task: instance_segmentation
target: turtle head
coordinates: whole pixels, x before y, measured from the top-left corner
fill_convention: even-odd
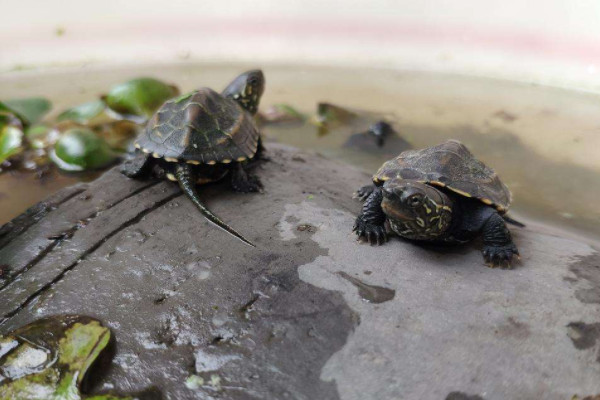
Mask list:
[[[448,229],[451,221],[452,207],[452,201],[446,194],[432,186],[422,183],[400,179],[392,179],[385,182],[382,189],[383,197],[382,208],[389,220],[392,228],[401,227],[402,231],[410,230],[410,234],[422,237],[433,237],[439,235]]]
[[[223,90],[222,95],[236,101],[245,109],[253,115],[257,112],[260,100],[265,88],[265,79],[262,70],[251,70],[240,75],[236,78]]]

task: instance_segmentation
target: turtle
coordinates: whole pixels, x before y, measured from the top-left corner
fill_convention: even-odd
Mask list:
[[[510,191],[493,170],[474,157],[464,144],[456,140],[449,140],[441,144],[418,150],[408,150],[383,164],[372,178],[373,184],[362,187],[356,193],[357,197],[364,202],[361,212],[356,219],[353,230],[358,236],[373,244],[382,244],[387,240],[386,221],[392,231],[403,238],[419,242],[449,243],[458,244],[465,243],[479,236],[483,239],[483,256],[488,266],[509,266],[513,256],[519,257],[519,252],[505,223],[524,226],[506,215],[512,200]]]
[[[395,130],[388,122],[381,120],[370,126],[368,130],[367,129],[367,134],[372,136],[375,140],[378,147],[383,147],[387,138],[391,135],[395,135]]]
[[[219,181],[229,174],[231,178],[231,186],[234,191],[247,193],[262,191],[262,185],[259,179],[247,172],[250,162],[257,160],[262,152],[262,144],[260,134],[253,118],[257,111],[260,100],[265,88],[265,79],[261,70],[251,70],[242,74],[235,79],[220,93],[205,87],[166,101],[156,112],[148,122],[145,129],[135,140],[136,156],[122,164],[121,172],[131,178],[142,179],[152,175],[160,177],[166,176],[169,180],[177,182],[185,194],[208,220],[251,246],[256,246],[221,220],[206,207],[199,198],[196,185]]]

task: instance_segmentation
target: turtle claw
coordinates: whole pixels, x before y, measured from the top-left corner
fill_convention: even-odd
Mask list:
[[[510,242],[510,244],[502,246],[494,246],[488,245],[484,246],[482,252],[486,265],[491,268],[496,268],[509,269],[512,267],[511,262],[514,256],[518,260],[520,260],[520,256],[518,250],[514,244]]]
[[[365,202],[370,195],[371,195],[375,188],[375,186],[373,185],[367,185],[360,188],[353,194],[353,198],[359,199],[361,202]]]
[[[365,239],[369,244],[374,245],[381,245],[387,241],[387,235],[385,229],[385,227],[381,225],[371,224],[363,220],[361,216],[357,217],[357,218],[353,228],[353,232],[356,232],[358,240]]]

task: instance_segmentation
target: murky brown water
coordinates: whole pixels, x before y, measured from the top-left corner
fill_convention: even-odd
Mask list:
[[[403,139],[416,148],[431,145],[449,138],[460,139],[480,158],[495,169],[514,193],[514,214],[540,219],[569,229],[582,231],[596,241],[600,236],[600,159],[597,155],[600,147],[600,103],[597,96],[543,87],[499,81],[425,73],[323,68],[297,68],[272,66],[263,68],[267,78],[267,90],[262,105],[288,102],[304,113],[314,115],[317,102],[321,101],[393,115],[396,127]],[[127,69],[95,70],[82,69],[74,71],[39,74],[23,72],[0,75],[0,98],[46,96],[54,102],[54,114],[67,107],[91,100],[115,84],[132,77],[152,76],[175,83],[184,91],[204,85],[222,89],[238,72],[257,66],[183,65],[163,65]],[[344,146],[350,135],[366,128],[361,124],[339,128],[324,136],[319,135],[317,127],[308,123],[303,125],[283,126],[269,126],[264,129],[267,139],[318,151],[327,156],[353,164],[370,172],[404,146],[404,141],[397,141],[383,151]],[[73,183],[77,178],[56,176],[39,183],[24,175],[2,174],[0,178],[0,223],[8,221],[28,207],[59,188]],[[366,182],[357,182],[358,187]]]

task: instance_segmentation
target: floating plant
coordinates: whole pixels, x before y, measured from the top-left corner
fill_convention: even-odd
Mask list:
[[[93,131],[87,128],[72,128],[63,133],[55,144],[53,149],[50,153],[51,158],[59,168],[68,171],[81,171],[100,168],[107,166],[116,161],[118,156],[110,147],[105,140],[96,135]]]
[[[111,332],[98,321],[89,317],[69,315],[44,318],[17,329],[5,336],[0,336],[0,398],[5,399],[34,400],[134,400],[139,397],[128,396],[120,397],[111,394],[91,395],[87,396],[81,393],[82,384],[90,368],[109,344]]]
[[[110,109],[120,114],[137,116],[141,117],[148,118],[167,100],[179,94],[179,90],[175,87],[153,78],[137,78],[123,83],[114,87],[104,98],[104,100]]]

